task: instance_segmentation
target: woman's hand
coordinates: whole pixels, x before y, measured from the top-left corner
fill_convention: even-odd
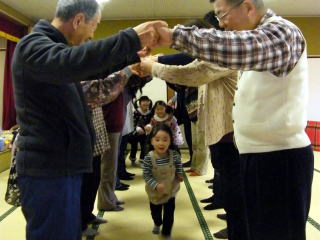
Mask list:
[[[152,71],[152,67],[155,62],[153,59],[154,58],[147,57],[146,58],[142,58],[141,61],[140,66],[141,70],[144,74],[151,75]]]

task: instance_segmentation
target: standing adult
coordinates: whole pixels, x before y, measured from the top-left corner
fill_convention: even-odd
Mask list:
[[[58,0],[55,16],[51,23],[41,20],[35,25],[32,32],[21,40],[16,47],[13,59],[13,77],[15,104],[17,115],[17,121],[20,126],[19,138],[17,142],[17,163],[18,183],[21,193],[22,210],[27,222],[26,239],[65,239],[69,240],[80,239],[81,235],[80,224],[80,190],[82,173],[92,172],[92,148],[94,140],[93,129],[79,81],[95,78],[97,74],[109,74],[129,64],[128,59],[132,62],[139,61],[137,53],[143,46],[154,47],[157,43],[156,27],[167,25],[159,21],[144,23],[134,28],[130,28],[103,40],[88,42],[93,36],[101,17],[100,7],[95,0]]]
[[[178,25],[174,30],[165,28],[161,29],[162,42],[166,45],[191,54],[196,57],[213,62],[225,67],[244,71],[238,83],[233,110],[233,121],[235,141],[239,150],[242,172],[242,184],[244,189],[249,239],[287,239],[302,240],[306,239],[305,228],[310,205],[314,158],[309,139],[305,132],[307,122],[306,111],[308,88],[308,74],[306,42],[299,28],[292,23],[278,16],[269,9],[265,9],[263,0],[211,0],[221,26],[227,30],[236,30],[223,32],[213,29],[186,28]]]

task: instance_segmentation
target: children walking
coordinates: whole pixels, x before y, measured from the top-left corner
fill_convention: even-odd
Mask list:
[[[177,146],[182,145],[183,143],[183,137],[179,127],[177,123],[177,119],[173,116],[172,108],[168,106],[167,106],[165,102],[160,100],[155,103],[153,109],[154,115],[149,124],[145,126],[145,131],[149,134],[152,128],[160,123],[163,123],[170,127],[172,131],[173,137],[173,143]]]
[[[180,182],[183,181],[182,172],[182,167],[180,154],[173,150],[172,151],[173,143],[173,135],[170,127],[162,123],[155,125],[152,129],[149,136],[152,151],[147,154],[143,162],[143,176],[146,183],[146,190],[150,203],[150,207],[152,218],[154,222],[154,227],[152,231],[155,234],[159,234],[161,225],[162,225],[161,235],[167,240],[171,240],[171,232],[174,220],[175,201],[175,197],[180,187]]]
[[[133,117],[135,130],[130,137],[129,142],[130,140],[131,146],[130,159],[133,165],[134,165],[135,161],[136,161],[136,157],[138,142],[140,143],[140,150],[141,148],[140,156],[140,160],[141,162],[144,158],[146,149],[146,140],[147,138],[145,130],[145,126],[150,122],[153,115],[151,110],[152,108],[152,103],[151,98],[150,100],[148,96],[141,96],[137,101],[136,103],[138,103],[139,107],[135,106],[137,108],[135,109]]]

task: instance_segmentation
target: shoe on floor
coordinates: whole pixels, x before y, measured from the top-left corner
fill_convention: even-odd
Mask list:
[[[208,186],[209,189],[213,189],[213,184],[212,184]]]
[[[92,225],[99,224],[103,224],[109,222],[105,219],[100,217],[95,217],[94,219],[89,222],[89,224],[94,224]]]
[[[213,196],[210,197],[205,199],[200,200],[201,203],[212,203],[214,200]]]
[[[122,205],[126,203],[123,201],[117,200],[116,203],[116,205]]]
[[[120,186],[130,187],[130,185],[122,182],[120,182]]]
[[[228,233],[227,228],[225,228],[213,234],[214,237],[218,239],[228,239]]]
[[[95,230],[90,227],[88,227],[82,232],[82,236],[87,237],[93,237],[99,234],[99,232]]]
[[[227,214],[225,213],[223,214],[217,214],[217,218],[222,219],[220,220],[225,220],[226,222],[227,218]]]
[[[205,183],[213,183],[213,179],[208,179],[210,180],[206,180]]]
[[[169,234],[169,236],[161,234],[161,239],[166,240],[173,240],[171,236]]]
[[[137,174],[131,173],[126,171],[125,174],[133,177]]]
[[[117,206],[104,210],[106,211],[122,211],[125,209],[122,207],[117,205]]]
[[[129,189],[130,188],[123,186],[119,186],[121,187],[116,187],[115,190],[120,191],[125,191]]]
[[[156,224],[153,228],[152,233],[155,234],[159,234],[160,232],[160,226],[156,226]]]
[[[189,175],[190,176],[200,176],[200,174],[196,173],[198,172],[192,171],[191,171]]]
[[[189,167],[191,167],[191,161],[190,160],[182,164],[183,169],[184,168]]]
[[[214,210],[223,208],[224,207],[220,204],[214,203],[216,202],[213,202],[204,207],[204,210]]]
[[[119,178],[121,180],[133,180],[134,178],[132,176],[128,175],[120,175]]]

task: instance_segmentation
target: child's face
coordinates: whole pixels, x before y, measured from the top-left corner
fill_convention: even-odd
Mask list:
[[[155,113],[158,117],[162,118],[166,115],[165,108],[164,106],[158,105],[155,109]]]
[[[148,101],[141,101],[140,103],[140,107],[143,112],[145,112],[149,110],[149,108],[150,102]]]
[[[166,132],[162,130],[159,130],[156,135],[151,139],[151,143],[154,148],[155,152],[159,155],[161,156],[166,154],[171,142],[170,137],[170,135]]]

